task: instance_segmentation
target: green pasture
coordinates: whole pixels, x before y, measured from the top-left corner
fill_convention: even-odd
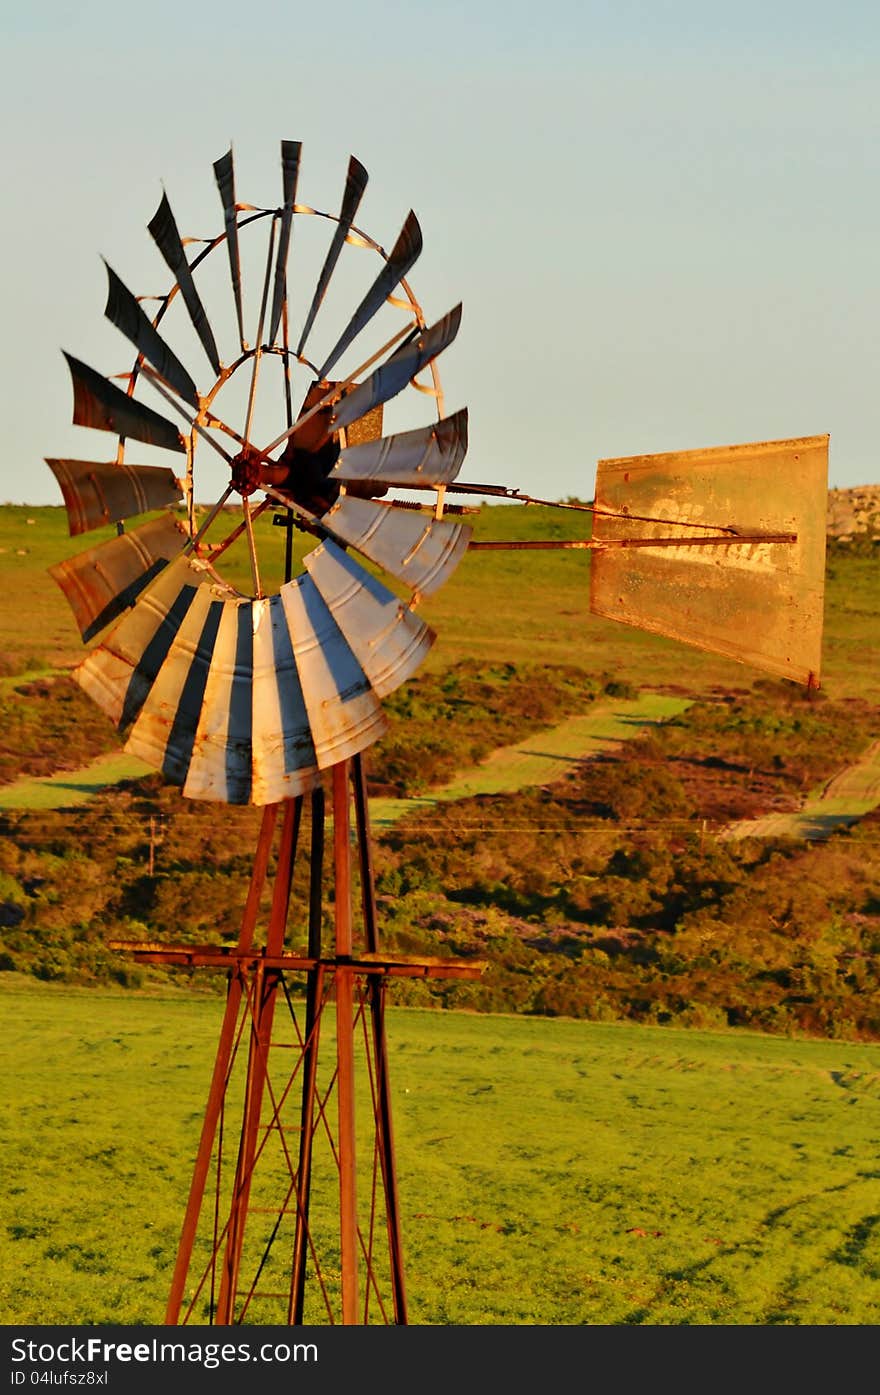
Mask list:
[[[589,553],[580,551],[470,553],[444,587],[423,603],[420,612],[439,636],[426,665],[443,670],[460,660],[575,664],[591,675],[605,674],[640,687],[664,688],[698,694],[716,687],[749,689],[757,675],[748,667],[591,615],[589,608]],[[0,506],[0,586],[7,602],[0,610],[0,652],[22,669],[69,668],[82,658],[82,644],[63,595],[47,572],[47,567],[114,534],[110,528],[70,539],[64,507]],[[877,567],[873,558],[836,556],[828,567],[823,685],[830,697],[859,696],[880,700],[880,636],[877,629]],[[491,505],[464,519],[481,539],[579,538],[589,535],[589,515],[536,506]],[[277,584],[285,530],[273,527],[270,512],[256,522],[262,552],[271,559],[266,568],[266,583]],[[240,542],[223,558],[223,569],[233,583],[248,587],[246,555]],[[229,511],[229,528],[239,516]]]
[[[390,1058],[411,1318],[416,1324],[711,1324],[810,1325],[875,1324],[880,1317],[880,1046],[634,1026],[395,1009],[389,1013]],[[2,1133],[5,1173],[0,1260],[0,1319],[3,1323],[142,1324],[161,1322],[222,1006],[185,990],[160,996],[42,986],[5,974]]]

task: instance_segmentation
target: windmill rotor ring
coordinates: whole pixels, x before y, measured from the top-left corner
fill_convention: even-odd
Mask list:
[[[296,201],[301,145],[282,141],[282,205],[270,210],[236,202],[232,151],[214,163],[225,228],[190,259],[166,193],[148,229],[174,280],[152,319],[109,264],[106,315],[138,351],[124,388],[67,353],[74,389],[74,423],[117,435],[115,460],[47,460],[62,488],[72,536],[114,522],[117,536],[52,568],[87,642],[102,636],[73,674],[127,737],[127,747],[191,796],[241,804],[274,802],[314,787],[322,770],[366,748],[386,729],[380,701],[416,670],[436,636],[413,612],[418,601],[446,581],[468,547],[470,529],[443,516],[444,487],[456,477],[467,447],[467,409],[446,418],[437,358],[458,335],[460,305],[429,327],[407,278],[422,249],[422,229],[411,211],[389,253],[353,221],[368,181],[364,167],[352,156],[338,215]],[[339,332],[315,354],[310,345],[328,289],[347,244],[379,256],[380,268]],[[295,347],[290,342],[287,263],[296,257],[295,227],[302,218],[325,220],[333,230]],[[262,513],[281,507],[289,524],[319,541],[294,578],[288,551],[283,582],[275,591],[265,588],[256,524]],[[201,290],[204,261],[223,244],[227,249],[237,344],[224,359]],[[240,233],[269,225],[255,334],[246,336]],[[384,407],[411,385],[433,398],[436,416],[428,425],[382,436]],[[165,315],[179,299],[211,372],[204,392],[164,332]],[[263,359],[279,361],[283,428],[269,443],[259,437],[257,405],[265,403]],[[207,454],[224,462],[227,483],[205,518],[196,502],[197,461]],[[251,587],[233,586],[218,567],[224,554],[242,536],[247,544]],[[163,465],[126,462],[128,441],[186,458],[182,478]],[[427,514],[397,508],[388,491],[410,485],[434,489],[437,503]],[[221,395],[236,375],[244,375],[246,398],[236,420],[225,420]],[[405,315],[403,327],[377,345],[379,312],[388,304]],[[142,383],[160,395],[162,412],[135,395]],[[291,369],[305,369],[311,381],[298,398]],[[159,510],[159,515],[131,528],[128,520]],[[241,520],[222,536],[236,503]]]

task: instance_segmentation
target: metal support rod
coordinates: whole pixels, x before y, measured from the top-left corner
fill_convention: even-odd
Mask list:
[[[345,1325],[358,1324],[358,1238],[357,1234],[354,1067],[354,984],[352,972],[343,963],[338,965],[335,976],[336,1004],[338,1129],[340,1204],[340,1240],[342,1283],[342,1320]],[[333,766],[334,867],[335,903],[335,948],[337,959],[351,958],[353,948],[351,890],[350,812],[349,803],[349,761],[343,761]]]
[[[386,1213],[395,1321],[400,1326],[408,1322],[401,1220],[396,1171],[385,1016],[385,981],[371,975],[366,984],[370,1006],[378,1091],[378,1115],[377,1124],[380,1158],[386,1202]],[[371,846],[366,776],[362,757],[359,752],[352,758],[352,768],[366,946],[369,953],[379,953],[379,940]]]
[[[258,1139],[279,973],[258,964],[255,973],[255,1020],[252,1024],[245,1096],[244,1122],[230,1210],[230,1219],[219,1294],[217,1319],[220,1324],[228,1325],[234,1322],[235,1302],[250,1192]],[[283,948],[292,882],[293,866],[302,808],[302,796],[285,802],[284,814],[266,945],[268,954],[280,954]]]
[[[469,541],[468,550],[546,550],[567,549],[600,551],[625,548],[660,548],[669,547],[688,548],[698,546],[731,546],[756,543],[789,544],[797,542],[797,533],[765,533],[759,532],[734,534],[727,532],[711,535],[647,538],[544,540],[501,540]]]
[[[230,976],[226,1005],[188,1201],[183,1224],[165,1319],[167,1326],[179,1323],[181,1305],[211,1159],[217,1124],[224,1102],[229,1064],[242,997],[244,977],[238,972]],[[239,950],[246,951],[251,948],[261,894],[265,881],[279,805],[273,804],[264,809],[253,869],[238,941]]]
[[[297,1201],[288,1321],[299,1326],[303,1323],[308,1235],[312,1149],[314,1133],[320,1006],[323,994],[323,966],[319,966],[307,974],[300,1145],[297,1178]],[[308,946],[309,957],[320,958],[322,945],[323,873],[325,829],[325,803],[323,786],[319,786],[312,792]]]

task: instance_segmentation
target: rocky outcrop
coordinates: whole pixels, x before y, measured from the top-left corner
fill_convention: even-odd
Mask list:
[[[880,484],[846,488],[830,489],[828,493],[827,532],[829,536],[843,542],[859,537],[880,538]]]

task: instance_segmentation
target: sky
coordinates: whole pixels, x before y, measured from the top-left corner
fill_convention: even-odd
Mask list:
[[[597,459],[829,432],[830,486],[878,483],[878,227],[880,207],[880,7],[851,0],[741,0],[736,6],[705,0],[444,0],[326,5],[218,0],[212,5],[35,2],[4,10],[4,160],[2,393],[6,440],[0,464],[0,502],[61,503],[45,456],[111,459],[113,437],[71,426],[72,393],[62,348],[109,374],[130,366],[129,346],[104,318],[106,283],[102,255],[137,293],[166,290],[169,276],[145,228],[165,189],[183,232],[211,236],[223,228],[211,164],[233,144],[238,198],[265,208],[280,203],[280,140],[304,143],[298,200],[336,212],[349,154],[356,154],[371,176],[357,224],[390,248],[409,208],[417,212],[426,248],[409,279],[430,323],[461,301],[462,331],[440,361],[446,411],[469,407],[471,448],[461,478],[508,486],[543,498],[592,497]],[[153,463],[176,465],[160,450]]]

